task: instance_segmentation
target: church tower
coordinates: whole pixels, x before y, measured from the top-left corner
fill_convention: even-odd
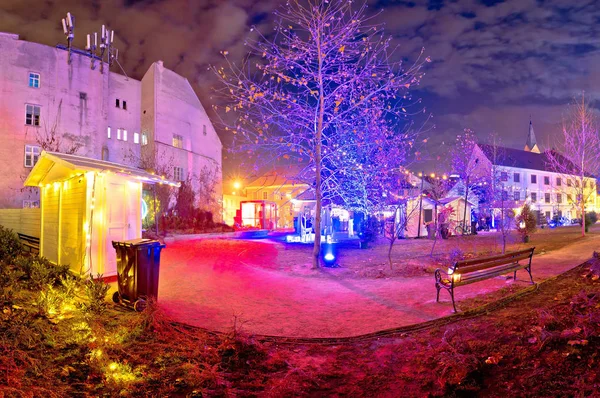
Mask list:
[[[529,130],[527,139],[526,144],[524,150],[529,152],[540,153],[540,150],[537,144],[531,119],[530,118]]]

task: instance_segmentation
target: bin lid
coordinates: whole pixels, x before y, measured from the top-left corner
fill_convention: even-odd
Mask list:
[[[125,241],[113,241],[113,246],[117,245],[120,246],[128,247],[139,246],[143,246],[152,244],[156,244],[160,245],[160,242],[156,240],[141,238],[136,238],[138,239],[134,239]]]

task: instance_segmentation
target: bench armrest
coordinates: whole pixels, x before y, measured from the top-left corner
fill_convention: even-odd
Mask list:
[[[449,279],[449,275],[447,272],[440,268],[437,268],[434,273],[435,279],[438,283],[439,282],[442,280],[442,274],[448,277],[448,278],[445,279]]]

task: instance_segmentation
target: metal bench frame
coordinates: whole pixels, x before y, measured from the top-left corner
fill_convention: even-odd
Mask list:
[[[531,262],[535,247],[529,249],[476,259],[458,261],[446,272],[439,268],[435,270],[435,284],[437,291],[436,302],[439,302],[440,289],[446,289],[451,296],[454,312],[457,312],[455,304],[454,291],[456,287],[465,285],[488,279],[514,271],[514,278],[516,281],[516,274],[517,270],[524,269],[528,272],[531,283],[534,284],[531,271]]]

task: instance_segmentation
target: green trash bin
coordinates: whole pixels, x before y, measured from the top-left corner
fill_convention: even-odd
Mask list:
[[[113,294],[113,301],[135,309],[137,311],[141,311],[145,308],[146,302],[149,298],[157,299],[158,295],[158,288],[160,264],[160,254],[165,245],[156,240],[144,239],[136,239],[125,241],[113,241],[112,244],[116,251],[117,263],[117,277],[118,291]]]

